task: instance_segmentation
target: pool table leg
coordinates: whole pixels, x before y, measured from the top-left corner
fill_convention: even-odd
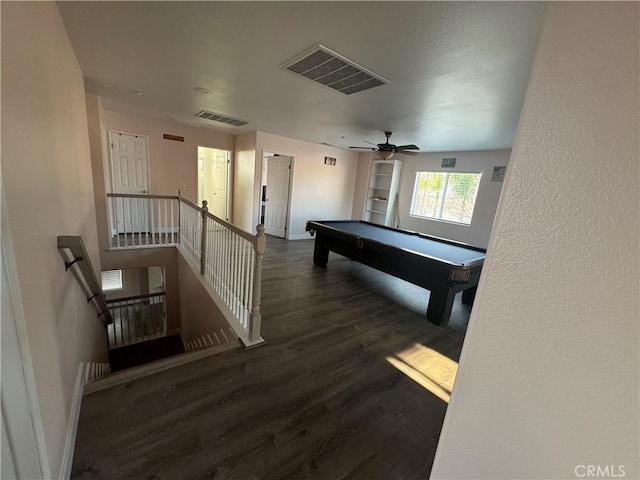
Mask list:
[[[472,306],[474,301],[477,290],[477,286],[475,286],[470,288],[463,291],[462,296],[462,303],[468,305],[468,306]]]
[[[439,290],[431,290],[427,310],[427,320],[438,325],[446,324],[450,317],[455,296],[455,292],[450,288]]]
[[[329,249],[325,246],[319,234],[317,234],[316,239],[314,245],[314,251],[313,260],[315,265],[322,267],[326,267],[328,262],[329,253]]]

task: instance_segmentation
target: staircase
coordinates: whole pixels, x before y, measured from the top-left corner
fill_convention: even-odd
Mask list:
[[[174,330],[169,332],[164,336],[129,344],[114,348],[109,349],[109,362],[112,372],[116,372],[125,369],[151,362],[175,355],[186,352],[182,336],[179,330]]]
[[[112,373],[186,352],[192,352],[228,344],[237,344],[239,338],[231,328],[221,329],[185,342],[180,331],[176,329],[168,332],[165,336],[157,337],[120,346],[109,349],[109,363]]]
[[[234,341],[238,341],[238,337],[230,326],[226,331],[222,328],[217,331],[214,331],[205,335],[195,338],[186,342],[185,345],[187,351],[193,351],[218,346]]]
[[[158,358],[154,360],[149,360],[148,363],[127,367],[117,371],[112,369],[110,374],[108,364],[97,364],[97,367],[93,368],[98,373],[90,375],[84,388],[83,395],[99,391],[162,371],[188,363],[196,361],[222,353],[229,350],[243,348],[238,339],[234,337],[229,337],[229,341],[216,345],[193,349],[183,353],[175,353],[163,358]],[[139,343],[145,343],[159,339],[154,339]],[[183,341],[181,335],[179,340]]]

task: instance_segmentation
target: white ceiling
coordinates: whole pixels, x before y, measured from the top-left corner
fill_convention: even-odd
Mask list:
[[[90,91],[101,96],[106,109],[214,128],[233,133],[254,130],[343,147],[384,142],[383,130],[395,132],[390,142],[397,145],[415,143],[424,151],[451,151],[511,148],[544,16],[544,3],[499,2],[210,2],[57,2]],[[390,84],[350,95],[337,92],[280,68],[285,62],[320,43],[388,80]],[[228,127],[193,116],[204,109],[249,121],[245,127]],[[209,96],[194,92],[193,87],[204,87],[212,91]]]

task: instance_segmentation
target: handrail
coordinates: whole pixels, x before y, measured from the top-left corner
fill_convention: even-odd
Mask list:
[[[167,331],[166,304],[166,292],[147,294],[119,298],[107,301],[114,322],[107,327],[107,335],[108,345],[110,349],[166,335]]]
[[[71,261],[65,260],[65,271],[75,264],[80,272],[91,294],[87,299],[88,302],[93,301],[98,311],[98,317],[103,316],[105,325],[109,324],[113,322],[107,303],[83,242],[82,237],[78,236],[57,236],[57,247],[61,252],[65,249],[69,250],[73,256]]]
[[[135,300],[160,296],[166,295],[166,291],[161,291],[163,292],[145,294],[133,296],[115,298],[106,300],[107,304],[117,302],[119,302]]]
[[[256,236],[242,229],[237,226],[214,215],[205,210],[206,216],[214,220],[218,223],[249,241],[255,245],[256,240]],[[181,196],[178,197],[179,202],[183,203],[199,211],[203,211],[203,207],[200,207]],[[203,205],[205,208],[208,204],[207,200],[203,201]]]
[[[105,196],[113,198],[135,198],[158,199],[178,199],[178,196],[174,195],[166,195],[144,194],[125,194],[107,193]]]
[[[181,240],[178,247],[198,271],[207,288],[212,290],[220,301],[219,307],[245,347],[250,347],[264,343],[261,333],[261,302],[262,264],[266,247],[266,238],[263,225],[258,225],[255,236],[209,213],[206,199],[201,208],[180,197],[178,202],[186,208],[181,209],[181,213],[188,221],[181,222]],[[226,231],[235,235],[235,238],[227,236],[222,232]]]
[[[258,226],[253,234],[227,221],[209,213],[206,200],[201,207],[184,198],[178,189],[177,195],[106,194],[108,207],[110,244],[112,249],[163,247],[176,246],[193,268],[223,314],[245,347],[254,346],[265,342],[261,335],[261,298],[262,264],[266,247],[266,237],[263,224]]]

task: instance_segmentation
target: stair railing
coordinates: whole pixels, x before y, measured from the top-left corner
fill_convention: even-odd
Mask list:
[[[166,292],[148,294],[111,299],[107,300],[108,307],[114,322],[107,326],[107,332],[109,348],[114,348],[155,338],[165,336],[167,332],[166,313]]]
[[[206,200],[201,208],[183,198],[178,190],[178,196],[121,194],[107,194],[110,243],[112,249],[123,249],[176,246],[195,270],[199,272],[201,281],[243,344],[247,347],[264,343],[261,334],[261,289],[262,263],[266,247],[266,238],[263,225],[258,225],[256,235],[249,233],[232,224],[209,213]]]
[[[121,194],[107,193],[107,206],[109,222],[110,249],[125,249],[174,246],[178,244],[179,221],[180,217],[178,200],[178,196],[127,194]]]
[[[66,270],[72,269],[75,277],[85,292],[88,302],[93,302],[98,312],[98,317],[102,317],[105,326],[113,322],[106,300],[102,292],[101,285],[94,270],[82,239],[80,236],[57,236],[57,247],[63,257]]]
[[[266,238],[263,225],[258,225],[256,235],[251,234],[230,223],[215,216],[208,212],[207,201],[200,207],[179,196],[180,212],[180,241],[178,247],[185,257],[200,274],[206,288],[216,293],[211,298],[219,298],[218,306],[246,348],[265,342],[261,336],[261,288],[262,264],[266,246]]]

